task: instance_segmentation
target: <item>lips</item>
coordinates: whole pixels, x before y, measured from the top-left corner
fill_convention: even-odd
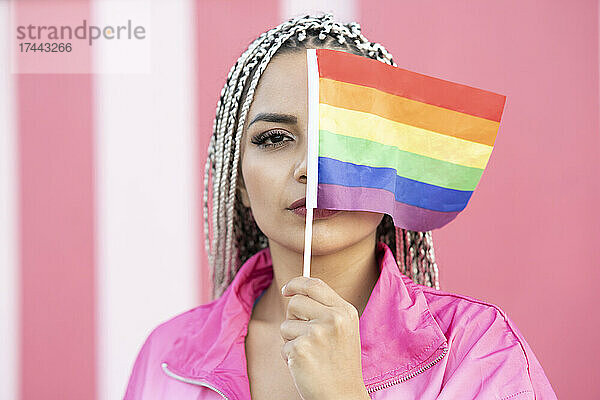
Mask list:
[[[288,208],[288,209],[292,210],[299,207],[305,207],[306,203],[306,198],[304,197],[302,198],[297,200],[292,203]]]
[[[341,213],[341,210],[319,209],[313,209],[313,220],[327,218]],[[301,206],[291,210],[293,213],[302,217],[306,217],[307,213],[307,209],[303,206]]]
[[[306,198],[304,197],[293,202],[287,209],[290,210],[295,214],[300,216],[305,217],[307,213],[306,206]],[[313,219],[317,219],[326,218],[337,214],[341,212],[340,210],[318,209],[313,209]]]

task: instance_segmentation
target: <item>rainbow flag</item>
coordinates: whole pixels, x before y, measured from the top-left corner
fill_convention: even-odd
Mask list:
[[[406,70],[371,59],[337,50],[321,49],[307,49],[309,93],[309,121],[307,207],[382,212],[392,216],[395,226],[417,231],[426,231],[442,227],[455,218],[466,206],[481,177],[492,152],[506,98],[502,95]]]

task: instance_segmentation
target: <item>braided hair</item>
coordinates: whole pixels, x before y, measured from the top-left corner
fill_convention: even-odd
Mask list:
[[[292,18],[263,33],[249,45],[230,70],[218,102],[205,168],[203,206],[205,243],[212,275],[213,289],[212,298],[220,296],[229,285],[242,264],[253,255],[268,246],[267,237],[261,232],[252,215],[251,209],[243,205],[237,190],[237,177],[241,176],[240,147],[244,124],[259,79],[274,55],[311,48],[329,48],[345,51],[396,66],[390,53],[380,44],[370,42],[362,35],[360,25],[355,22],[344,24],[334,21],[331,12],[319,16],[305,15]],[[386,213],[377,228],[376,239],[386,243],[393,253],[401,272],[417,283],[439,289],[438,270],[435,260],[431,232],[416,232],[395,227],[391,217]],[[212,222],[209,237],[209,177],[212,181],[211,201],[212,205]]]

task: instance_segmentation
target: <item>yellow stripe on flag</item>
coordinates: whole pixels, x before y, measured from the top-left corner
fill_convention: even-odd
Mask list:
[[[320,114],[319,129],[329,131],[336,134],[364,139],[399,148],[401,150],[444,161],[465,166],[484,169],[492,152],[493,146],[477,143],[438,133],[386,119],[373,114],[334,107],[327,104],[319,104]]]

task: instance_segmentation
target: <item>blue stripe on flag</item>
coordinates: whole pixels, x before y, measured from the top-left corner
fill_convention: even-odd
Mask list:
[[[381,189],[394,193],[396,201],[427,209],[446,212],[461,211],[465,208],[473,192],[444,188],[398,176],[395,169],[389,168],[373,167],[345,162],[326,157],[318,157],[318,183],[341,185],[351,187],[363,187]]]

